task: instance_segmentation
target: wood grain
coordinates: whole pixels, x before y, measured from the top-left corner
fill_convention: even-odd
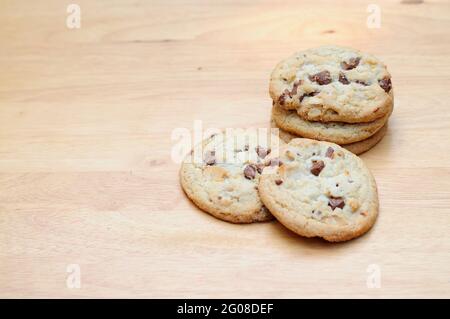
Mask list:
[[[296,1],[111,1],[76,0],[82,11],[81,29],[69,29],[65,26],[67,1],[17,1],[0,1],[0,185],[0,297],[399,297],[450,297],[450,114],[448,110],[450,74],[450,5],[448,1],[425,1],[419,4],[403,4],[399,1],[380,1],[381,29],[366,28],[367,3],[359,1]],[[378,181],[381,205],[380,217],[373,230],[361,238],[344,244],[328,244],[322,241],[297,237],[276,223],[241,226],[221,222],[198,210],[183,194],[178,183],[178,164],[171,161],[172,131],[183,126],[191,130],[195,119],[203,120],[203,127],[268,126],[271,101],[268,94],[268,76],[276,63],[294,51],[327,43],[347,45],[371,52],[386,62],[393,76],[396,104],[387,135],[378,146],[362,156]],[[67,264],[81,266],[81,289],[71,289],[66,286]],[[369,264],[377,264],[381,271],[381,288],[369,289],[366,284]]]

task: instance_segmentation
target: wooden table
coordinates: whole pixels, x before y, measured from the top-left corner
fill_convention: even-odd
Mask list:
[[[450,297],[450,5],[448,1],[380,1],[381,28],[367,28],[367,3],[363,1],[284,1],[105,1],[76,0],[81,9],[81,29],[66,27],[68,1],[2,1],[0,7],[0,297],[423,297]],[[339,245],[298,237],[275,222],[250,225],[234,225],[214,219],[196,208],[184,195],[178,181],[179,164],[171,161],[172,133],[175,128],[193,129],[194,120],[201,120],[204,128],[267,126],[271,103],[268,93],[268,77],[276,62],[297,50],[329,43],[353,46],[372,53],[384,60],[393,76],[396,104],[387,135],[378,146],[362,156],[376,177],[379,187],[381,210],[375,228],[362,238]],[[367,281],[377,277],[380,285],[367,285]]]

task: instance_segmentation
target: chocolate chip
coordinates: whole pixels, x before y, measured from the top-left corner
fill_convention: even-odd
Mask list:
[[[255,149],[256,152],[258,156],[262,159],[264,159],[271,151],[272,150],[259,146],[258,145]]]
[[[246,166],[244,170],[244,174],[245,178],[249,179],[253,179],[255,178],[257,169],[255,165],[251,164],[250,164]]]
[[[355,83],[357,83],[364,86],[368,86],[369,84],[364,81],[360,80],[355,80]]]
[[[310,171],[313,175],[318,176],[325,166],[324,162],[321,160],[315,161],[317,160],[313,160],[312,162],[313,164]]]
[[[333,158],[334,150],[332,147],[328,147],[327,151],[326,152],[325,156],[329,158]]]
[[[330,197],[329,200],[328,207],[329,205],[332,209],[333,211],[336,208],[340,208],[342,209],[345,205],[345,203],[342,197]]]
[[[283,182],[284,181],[277,179],[279,180],[275,180],[275,184],[277,185],[281,185]]]
[[[308,93],[306,95],[306,93],[301,96],[300,95],[299,101],[302,102],[305,97],[311,97],[316,95],[320,92],[312,92]]]
[[[292,90],[290,92],[290,97],[293,98],[291,97],[297,94],[298,87],[301,83],[303,81],[299,80],[294,82]]]
[[[328,84],[332,82],[331,76],[329,71],[325,70],[326,71],[322,71],[311,76],[309,76],[310,81],[315,82],[316,82],[320,85],[324,85]]]
[[[265,165],[268,166],[274,167],[277,166],[281,166],[283,164],[280,160],[279,158],[273,158]]]
[[[347,78],[343,72],[340,72],[339,77],[339,82],[340,82],[345,85],[351,84],[350,83],[350,82]]]
[[[391,79],[388,77],[386,77],[378,81],[380,86],[380,87],[384,89],[386,93],[389,93],[392,87]]]
[[[288,89],[285,89],[283,93],[279,96],[278,101],[278,102],[280,105],[284,105],[286,99],[289,94],[290,96],[290,93]]]
[[[345,70],[350,70],[358,66],[359,63],[361,58],[359,57],[355,57],[357,58],[351,58],[347,61],[349,62],[345,61],[341,62],[341,68]]]
[[[256,166],[257,171],[260,175],[261,174],[265,166],[264,163],[258,163]]]
[[[215,151],[208,151],[210,152],[206,153],[204,161],[206,165],[212,165],[216,164]]]
[[[294,82],[291,91],[290,91],[287,89],[284,90],[282,94],[278,99],[278,103],[283,106],[287,97],[291,98],[295,95],[297,94],[298,86],[303,82],[300,80]]]

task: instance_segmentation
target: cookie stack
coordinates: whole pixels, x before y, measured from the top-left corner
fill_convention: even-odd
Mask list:
[[[334,46],[326,46],[299,52],[282,61],[277,65],[272,73],[270,81],[270,94],[273,101],[271,125],[280,129],[280,137],[287,142],[296,137],[303,137],[336,143],[356,154],[364,152],[376,145],[386,133],[388,119],[393,109],[393,93],[391,77],[384,64],[373,56],[353,49]]]
[[[201,209],[220,219],[235,223],[247,223],[267,221],[275,218],[284,226],[300,235],[308,237],[320,237],[333,242],[348,240],[360,236],[370,229],[375,222],[379,209],[377,189],[374,178],[362,160],[355,155],[368,150],[381,140],[386,132],[388,119],[393,109],[393,93],[390,75],[384,65],[374,57],[356,50],[333,46],[327,46],[300,52],[278,64],[272,74],[270,81],[270,92],[273,102],[271,126],[279,128],[278,135],[265,134],[265,138],[255,132],[228,131],[209,137],[195,147],[182,164],[180,174],[181,184],[188,197]]]

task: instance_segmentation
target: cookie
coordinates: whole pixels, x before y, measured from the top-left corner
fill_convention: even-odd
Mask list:
[[[359,123],[364,122],[371,122],[388,114],[393,103],[393,91],[391,77],[384,64],[373,56],[354,49],[335,46],[324,46],[299,52],[279,63],[272,72],[269,91],[272,99],[282,107],[288,110],[296,110],[301,117],[310,121]]]
[[[387,122],[382,128],[373,135],[370,137],[364,140],[357,142],[348,144],[344,144],[340,146],[344,148],[356,155],[362,154],[363,153],[369,150],[379,143],[381,140],[386,134],[388,126]]]
[[[372,136],[385,125],[390,115],[390,111],[383,117],[372,122],[364,123],[350,123],[332,122],[324,123],[304,120],[294,111],[289,111],[282,108],[275,104],[272,109],[272,117],[278,127],[293,134],[308,138],[327,141],[339,144],[348,144],[364,140]]]
[[[262,171],[271,155],[278,155],[279,139],[275,136],[265,133],[269,130],[243,130],[233,129],[213,136],[205,140],[194,148],[192,152],[185,158],[181,166],[180,177],[182,187],[189,198],[201,209],[220,219],[234,223],[248,223],[266,221],[273,219],[273,217],[260,201],[257,188]]]
[[[352,153],[335,144],[307,139],[299,138],[293,140],[280,150],[280,166],[273,169],[270,174],[266,169],[260,180],[259,187],[259,194],[264,204],[277,219],[282,224],[299,235],[310,237],[321,237],[328,241],[336,242],[349,240],[365,233],[372,227],[378,214],[379,203],[376,184],[372,175],[361,159]]]
[[[348,150],[357,155],[361,154],[367,151],[373,147],[386,135],[387,129],[388,124],[386,123],[382,128],[373,135],[366,139],[361,141],[348,144],[344,144],[340,145],[342,147]],[[290,133],[282,129],[278,128],[274,120],[272,118],[271,123],[271,127],[279,129],[279,137],[283,142],[288,143],[293,139],[302,137],[303,136],[298,136]]]

